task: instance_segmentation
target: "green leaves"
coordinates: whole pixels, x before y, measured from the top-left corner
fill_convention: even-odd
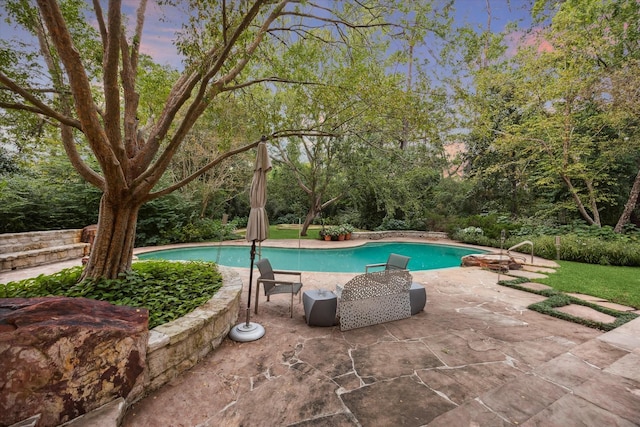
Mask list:
[[[132,271],[124,274],[118,279],[110,280],[106,279],[88,280],[78,283],[83,267],[67,269],[49,276],[44,275],[18,282],[10,282],[5,285],[0,285],[0,298],[56,296],[79,297],[89,298],[109,302],[113,304],[147,308],[149,312],[149,329],[187,314],[210,299],[222,285],[222,278],[214,263],[197,262],[141,261],[133,264]]]

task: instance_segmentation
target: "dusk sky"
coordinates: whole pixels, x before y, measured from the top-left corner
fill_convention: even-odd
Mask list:
[[[455,0],[456,16],[456,22],[459,26],[469,22],[480,30],[487,28],[488,20],[488,6],[491,12],[491,31],[501,32],[509,22],[518,22],[526,26],[530,21],[530,0]],[[142,46],[142,52],[151,56],[160,64],[169,65],[180,69],[180,60],[173,45],[176,30],[180,28],[181,15],[156,5],[156,0],[149,0]],[[7,39],[24,37],[24,33],[13,29],[3,23],[0,27],[0,38]],[[135,22],[135,9],[138,4],[138,0],[123,0],[123,10],[128,16],[131,23]],[[329,0],[317,0],[318,3],[333,3]]]
[[[518,22],[521,26],[526,25],[531,21],[530,14],[530,1],[526,0],[455,0],[456,16],[456,21],[459,26],[469,23],[480,29],[487,29],[488,19],[487,3],[491,12],[491,30],[497,32],[502,31],[509,22]],[[145,32],[143,39],[142,51],[151,56],[159,63],[180,67],[180,61],[172,44],[175,32],[180,27],[180,17],[175,15],[168,17],[163,15],[167,12],[155,4],[155,0],[150,0],[148,5]],[[128,8],[127,13],[133,16],[134,9],[137,5],[137,0],[124,0],[123,4]],[[331,0],[318,0],[317,3],[325,2],[329,4]],[[168,21],[160,22],[161,17]]]

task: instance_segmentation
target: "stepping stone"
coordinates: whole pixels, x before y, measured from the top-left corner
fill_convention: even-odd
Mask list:
[[[507,274],[507,275],[515,277],[521,277],[529,279],[538,279],[547,278],[548,276],[546,275],[534,272],[522,270],[510,270]]]
[[[604,299],[584,294],[576,293],[567,293],[567,295],[589,302],[596,302],[607,301]]]
[[[550,286],[538,283],[532,282],[528,282],[518,285],[521,286],[521,287],[535,291],[549,290],[553,288]]]
[[[595,321],[607,324],[612,323],[616,320],[616,318],[588,307],[577,304],[569,304],[569,305],[561,307],[556,308],[556,310],[577,317],[581,318]]]
[[[606,301],[602,301],[604,302],[597,302],[598,305],[614,310],[624,312],[628,312],[636,310],[632,307],[630,307],[619,304]]]
[[[556,269],[551,268],[532,265],[523,265],[523,270],[527,271],[540,273],[547,274],[555,273]]]

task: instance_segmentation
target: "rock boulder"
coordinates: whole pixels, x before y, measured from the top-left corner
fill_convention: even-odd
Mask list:
[[[142,388],[148,338],[148,310],[114,305],[104,302],[81,298],[48,297],[26,299],[20,298],[0,299],[0,414],[0,425],[10,425],[37,414],[42,415],[37,426],[55,426],[75,418],[120,397],[124,398]]]
[[[472,254],[462,257],[461,266],[465,267],[476,266],[496,271],[506,272],[510,270],[518,270],[522,269],[522,265],[517,262],[512,256],[500,254]]]

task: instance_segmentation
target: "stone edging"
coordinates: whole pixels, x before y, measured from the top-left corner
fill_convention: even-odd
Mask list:
[[[443,232],[423,231],[395,230],[391,230],[387,231],[378,231],[356,232],[352,233],[352,239],[362,239],[377,240],[385,238],[404,237],[418,238],[435,239],[448,239],[448,234]]]
[[[230,268],[222,266],[217,266],[223,277],[223,285],[209,301],[188,314],[176,320],[158,326],[150,330],[147,348],[146,363],[143,383],[136,386],[127,397],[128,405],[140,399],[150,392],[159,388],[177,376],[182,372],[194,366],[211,351],[218,347],[238,319],[242,281],[237,272]]]

